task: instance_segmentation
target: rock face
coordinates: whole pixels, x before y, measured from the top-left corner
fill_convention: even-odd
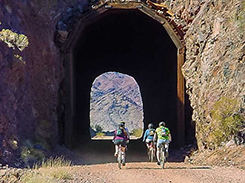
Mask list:
[[[135,129],[143,129],[143,105],[139,87],[135,80],[131,77],[127,75],[115,72],[108,72],[103,74],[96,78],[92,86],[91,92],[90,109],[90,124],[93,130],[96,130],[96,126],[100,126],[103,130],[103,132],[113,132],[117,128],[120,121],[125,121],[127,127],[130,133]]]
[[[69,6],[79,3],[79,1],[56,1],[44,0],[40,1],[32,0],[25,0],[17,1],[1,0],[0,7],[0,92],[0,163],[7,162],[11,164],[12,160],[20,153],[20,148],[27,139],[31,139],[35,143],[48,142],[49,146],[57,145],[58,135],[57,112],[57,107],[59,103],[58,99],[58,95],[61,81],[64,77],[63,66],[59,59],[59,51],[54,43],[54,34],[56,29],[56,25],[60,18],[61,13],[66,10]],[[26,36],[29,43],[23,50],[19,42],[19,48],[16,39],[19,35]],[[8,36],[6,39],[6,34],[2,34],[4,30],[9,30],[8,33],[12,32],[14,36]]]
[[[186,80],[187,92],[189,96],[193,110],[192,120],[196,122],[196,136],[199,148],[213,148],[221,142],[217,141],[227,140],[222,138],[218,140],[218,131],[215,137],[210,137],[217,128],[222,129],[230,119],[229,129],[234,125],[239,129],[233,131],[239,131],[244,124],[245,94],[245,66],[244,68],[245,56],[244,34],[245,26],[245,3],[241,0],[228,1],[218,0],[214,1],[210,0],[202,1],[195,0],[191,1],[177,1],[172,5],[172,9],[182,20],[184,26],[187,31],[185,36],[186,48],[186,60],[182,70]],[[229,136],[233,134],[220,130],[219,133],[224,133]],[[219,117],[216,116],[218,110],[220,114]]]

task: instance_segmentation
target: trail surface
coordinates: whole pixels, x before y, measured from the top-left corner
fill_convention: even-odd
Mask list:
[[[233,168],[205,167],[192,166],[181,163],[167,163],[166,169],[160,169],[156,163],[142,162],[138,163],[127,163],[125,167],[121,170],[117,168],[117,164],[113,163],[102,164],[92,165],[76,166],[72,168],[73,178],[70,182],[97,183],[137,183],[142,182],[161,183],[202,183],[200,182],[207,183],[227,183],[225,182],[244,183],[245,181],[245,171],[240,169]]]
[[[235,183],[245,183],[245,170],[240,169],[233,167],[224,167],[202,166],[193,165],[182,162],[179,158],[176,158],[176,154],[172,152],[172,156],[166,164],[165,169],[161,169],[155,162],[148,162],[146,152],[142,148],[141,153],[129,149],[127,153],[127,163],[122,169],[118,169],[116,159],[113,155],[114,150],[113,147],[108,146],[104,146],[94,150],[86,150],[83,146],[83,152],[78,149],[79,158],[81,162],[77,162],[77,165],[71,168],[73,179],[66,182],[98,183],[142,183],[140,182],[148,183],[188,183],[226,183],[230,182]]]

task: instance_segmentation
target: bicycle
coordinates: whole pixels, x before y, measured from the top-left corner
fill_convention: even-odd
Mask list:
[[[164,169],[165,161],[166,163],[167,154],[165,144],[164,142],[162,145],[161,143],[160,152],[160,157],[159,155],[160,159],[160,164],[162,169]]]
[[[151,141],[148,146],[148,157],[150,162],[153,162],[155,155],[155,145],[153,141]]]
[[[118,168],[121,169],[123,164],[124,167],[125,163],[125,152],[123,152],[121,144],[119,145],[118,146],[118,155],[117,159],[118,163]]]

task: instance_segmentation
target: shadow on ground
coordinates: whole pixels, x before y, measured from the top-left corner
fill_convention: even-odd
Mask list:
[[[86,143],[78,143],[77,147],[73,150],[75,152],[76,156],[76,157],[73,163],[76,165],[88,164],[86,165],[95,164],[112,163],[116,162],[116,158],[112,155],[114,155],[114,145],[110,140],[104,141],[106,140],[97,140],[95,141],[91,140]],[[148,159],[145,145],[142,141],[138,140],[132,140],[128,145],[127,151],[126,154],[126,161],[129,162],[148,162]],[[170,147],[170,155],[168,159],[168,162],[183,162],[186,154],[186,151],[178,149],[171,149],[171,145]]]

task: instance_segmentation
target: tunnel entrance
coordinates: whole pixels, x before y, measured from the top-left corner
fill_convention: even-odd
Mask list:
[[[65,80],[66,92],[66,101],[63,134],[64,144],[69,147],[74,146],[75,142],[90,141],[90,121],[89,117],[90,107],[90,91],[92,83],[97,76],[108,71],[115,71],[128,74],[136,79],[141,89],[141,93],[144,107],[144,123],[146,128],[148,123],[152,123],[157,127],[159,122],[163,120],[171,131],[173,139],[172,146],[181,146],[185,144],[185,127],[184,80],[180,70],[184,60],[184,48],[178,38],[171,29],[171,27],[165,19],[147,9],[145,11],[134,8],[122,8],[108,9],[104,7],[93,11],[88,15],[84,16],[78,23],[72,35],[71,35],[63,48],[64,52],[63,58],[66,65],[66,76]]]

